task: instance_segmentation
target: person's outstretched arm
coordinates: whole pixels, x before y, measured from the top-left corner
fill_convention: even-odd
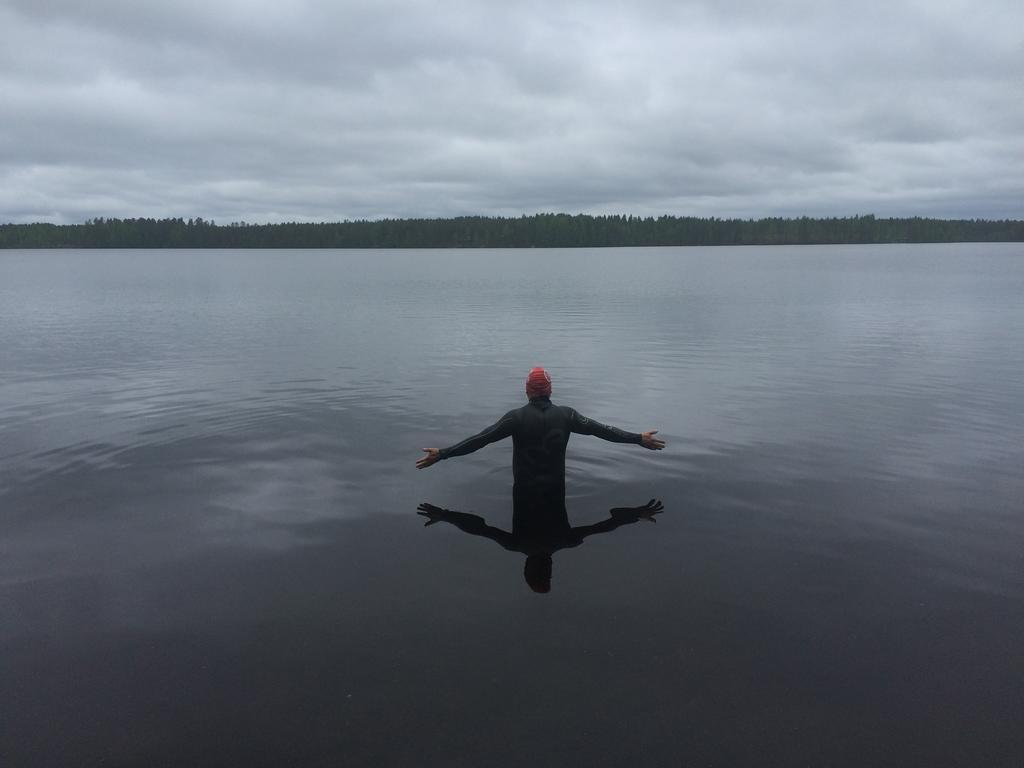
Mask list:
[[[416,465],[418,469],[426,468],[441,460],[464,455],[471,453],[489,444],[511,436],[516,411],[510,411],[497,422],[479,433],[445,449],[427,448],[421,449],[427,454],[416,461]]]
[[[609,532],[623,525],[635,523],[642,519],[652,522],[656,522],[654,515],[661,513],[664,508],[662,502],[656,499],[652,499],[644,505],[633,507],[626,507],[614,508],[610,510],[610,517],[606,520],[592,525],[573,527],[573,533],[578,535],[582,539],[593,534]]]
[[[583,416],[571,408],[571,431],[578,434],[593,435],[605,440],[614,442],[639,444],[651,450],[662,450],[665,446],[665,441],[655,437],[657,430],[638,433],[630,433],[616,427],[606,425]]]
[[[426,526],[439,522],[446,522],[469,534],[480,536],[491,539],[506,549],[514,549],[514,538],[513,534],[498,528],[488,525],[483,518],[475,514],[465,513],[444,509],[428,503],[421,503],[418,507],[418,514],[427,518]]]

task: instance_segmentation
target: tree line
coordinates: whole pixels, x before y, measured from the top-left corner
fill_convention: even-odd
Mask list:
[[[247,224],[241,221],[222,226],[204,219],[96,218],[82,224],[62,225],[43,223],[0,225],[0,248],[476,248],[744,245],[976,242],[1024,241],[1024,220],[959,220],[924,218],[878,218],[873,215],[826,218],[786,218],[734,219],[662,216],[540,214],[517,217],[488,217],[474,216],[436,219],[391,219],[312,223]]]

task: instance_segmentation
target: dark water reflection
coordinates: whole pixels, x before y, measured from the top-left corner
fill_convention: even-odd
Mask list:
[[[0,763],[15,765],[541,764],[832,765],[1021,765],[1024,619],[1024,253],[1018,245],[686,250],[383,252],[0,252]],[[499,444],[419,473],[412,466],[421,446],[456,442],[521,402],[523,375],[538,363],[555,375],[555,400],[627,429],[660,428],[669,448],[657,455],[576,436],[569,446],[567,516],[571,528],[601,522],[611,509],[662,498],[658,526],[628,525],[555,553],[552,590],[540,596],[525,585],[522,560],[448,524],[423,529],[415,512],[423,501],[475,514],[511,534],[511,446]]]
[[[418,514],[427,518],[425,526],[445,522],[468,534],[489,539],[506,550],[527,555],[523,570],[527,585],[536,593],[549,593],[551,588],[554,553],[561,550],[580,546],[587,537],[610,532],[643,519],[656,523],[655,516],[663,511],[663,504],[655,498],[635,507],[618,507],[610,509],[607,519],[591,524],[574,526],[570,524],[564,498],[560,493],[525,494],[514,492],[512,531],[490,525],[478,515],[450,510],[428,503],[418,505]]]

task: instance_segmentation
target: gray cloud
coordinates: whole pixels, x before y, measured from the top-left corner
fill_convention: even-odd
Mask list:
[[[8,0],[0,5],[5,44],[0,51],[0,220],[77,222],[92,216],[202,216],[219,220],[265,221],[568,211],[731,216],[851,214],[1022,217],[1024,9],[1009,0],[840,4],[797,2],[585,3],[389,2],[281,4],[248,0],[119,3],[112,0]]]

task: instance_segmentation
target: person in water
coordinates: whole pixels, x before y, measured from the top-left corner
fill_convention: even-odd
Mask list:
[[[439,461],[471,453],[489,444],[511,436],[513,440],[513,474],[515,491],[520,494],[530,488],[543,489],[545,495],[564,486],[566,447],[571,433],[595,436],[613,442],[638,444],[650,450],[662,450],[666,442],[656,437],[657,430],[638,433],[632,433],[588,419],[571,407],[555,405],[551,402],[552,379],[542,367],[530,370],[526,383],[527,405],[510,411],[495,423],[477,434],[447,448],[423,448],[425,454],[415,463],[418,469],[427,468]]]
[[[610,532],[622,526],[644,520],[656,523],[655,516],[664,510],[661,500],[653,499],[638,507],[619,507],[611,509],[606,520],[591,525],[570,526],[563,496],[556,494],[548,495],[517,496],[511,532],[490,525],[481,516],[446,509],[427,503],[420,503],[417,514],[427,518],[426,526],[445,521],[466,533],[491,539],[508,551],[518,552],[527,556],[524,565],[524,579],[533,591],[540,593],[550,592],[552,576],[552,555],[559,550],[577,547],[589,536]]]

